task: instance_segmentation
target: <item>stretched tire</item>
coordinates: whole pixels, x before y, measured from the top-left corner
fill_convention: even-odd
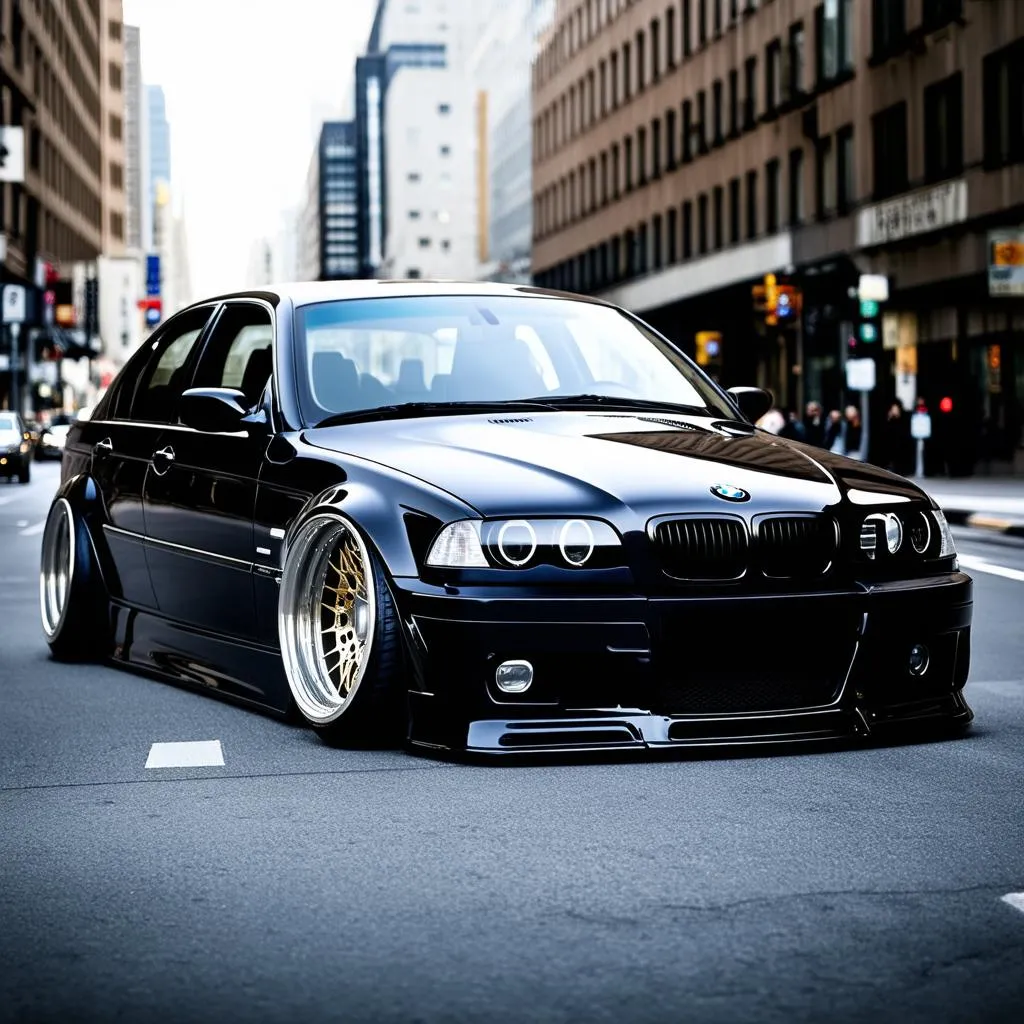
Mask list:
[[[327,741],[339,745],[360,747],[399,737],[402,662],[398,619],[387,580],[378,560],[352,522],[338,512],[317,512],[298,528],[286,554],[279,600],[278,623],[282,657],[292,697],[300,716]]]
[[[85,524],[75,514],[66,498],[58,498],[51,506],[43,533],[40,575],[40,610],[44,635],[54,658],[64,661],[89,661],[103,657],[106,652],[109,629],[108,603]]]

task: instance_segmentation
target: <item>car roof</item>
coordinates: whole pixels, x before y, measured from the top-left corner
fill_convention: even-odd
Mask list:
[[[519,284],[505,284],[482,281],[406,279],[361,279],[351,280],[283,283],[207,297],[192,304],[199,305],[230,299],[259,298],[275,303],[283,299],[290,300],[295,307],[328,301],[368,298],[471,295],[480,296],[535,296],[568,299],[615,308],[610,304],[589,296]]]

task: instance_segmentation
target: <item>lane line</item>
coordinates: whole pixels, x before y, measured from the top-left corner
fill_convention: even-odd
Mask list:
[[[33,536],[42,533],[45,527],[45,520],[44,520],[20,530],[19,533],[20,536]]]
[[[971,555],[958,555],[960,564],[964,568],[984,572],[1020,582],[1024,582],[1024,571],[1000,565],[990,562],[986,559]]]
[[[1024,892],[1019,892],[1017,893],[1010,893],[1002,897],[1002,901],[1022,912],[1024,912]]]
[[[148,769],[157,768],[201,767],[222,766],[225,764],[220,740],[207,741],[157,742],[152,744],[145,767]]]

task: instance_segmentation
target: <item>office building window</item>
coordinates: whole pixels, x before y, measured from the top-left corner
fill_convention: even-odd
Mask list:
[[[607,151],[603,151],[600,155],[600,203],[603,205],[607,203],[609,198],[608,159]]]
[[[116,42],[121,40],[122,36],[122,25],[120,21],[114,20],[110,20],[108,26],[108,32],[110,40]]]
[[[952,21],[963,17],[963,0],[922,0],[922,25],[926,31],[934,31]]]
[[[650,37],[651,67],[652,81],[656,82],[661,77],[660,24],[658,19],[652,19],[650,26]]]
[[[611,105],[612,109],[616,109],[619,104],[619,77],[618,54],[613,52],[610,56],[609,72],[611,95]]]
[[[837,149],[836,170],[837,174],[836,201],[837,213],[842,216],[848,213],[856,198],[855,167],[855,154],[853,142],[853,125],[848,125],[839,129],[836,136]]]
[[[706,44],[707,40],[707,0],[697,0],[697,19],[698,43],[702,46]]]
[[[723,24],[723,13],[722,6],[723,0],[713,0],[713,23],[714,33],[716,37],[721,35]]]
[[[682,50],[684,57],[691,55],[692,51],[692,0],[682,0]]]
[[[720,186],[715,186],[713,190],[713,222],[714,244],[715,251],[722,249],[725,243],[724,220],[724,189]]]
[[[1024,40],[1020,40],[985,57],[983,64],[984,144],[986,165],[991,168],[1024,161]]]
[[[122,190],[124,186],[123,168],[122,165],[112,160],[109,167],[110,173],[110,183],[112,188],[116,190]]]
[[[744,67],[745,83],[744,112],[744,130],[751,130],[754,126],[757,113],[756,94],[756,85],[757,63],[756,57],[751,57],[746,60]]]
[[[873,148],[874,194],[875,199],[883,199],[907,190],[908,184],[907,103],[902,101],[875,114],[872,118]]]
[[[741,237],[741,180],[738,176],[729,181],[729,200],[730,244],[737,244]]]
[[[653,269],[658,270],[662,268],[663,264],[663,219],[661,215],[656,215],[653,219]]]
[[[631,137],[626,137],[623,144],[624,164],[624,188],[626,192],[632,191],[633,185],[633,141]]]
[[[816,215],[818,219],[824,219],[831,215],[835,207],[835,201],[834,190],[836,182],[834,170],[834,156],[831,137],[826,137],[818,140],[816,147]]]
[[[738,81],[739,77],[736,68],[729,71],[729,90],[728,94],[729,114],[729,133],[731,137],[735,137],[739,132],[739,110]]]
[[[765,105],[767,113],[772,113],[782,104],[782,47],[781,40],[775,38],[766,48],[765,85]]]
[[[645,34],[643,31],[637,31],[635,38],[636,67],[637,73],[637,91],[641,92],[646,88],[647,82],[647,63],[646,59],[647,53]]]
[[[406,272],[406,279],[419,279],[421,276],[421,270],[418,268],[409,268]]]
[[[872,0],[872,59],[881,60],[898,51],[906,36],[905,11],[905,0]]]
[[[446,115],[451,112],[451,108],[450,104],[446,103],[442,103],[438,105],[438,113],[441,115]]]
[[[632,94],[631,48],[629,42],[622,45],[622,95],[624,101],[628,101]]]
[[[109,84],[112,89],[116,91],[120,91],[122,87],[122,69],[120,65],[114,62],[110,62],[108,69]]]
[[[692,102],[689,100],[685,100],[682,105],[682,118],[683,126],[682,130],[683,134],[682,139],[682,159],[684,163],[691,161],[693,157],[692,148],[693,129]]]
[[[451,155],[451,147],[448,145],[441,145],[439,151],[441,156],[446,157]]]
[[[699,254],[703,255],[707,253],[709,248],[708,227],[708,197],[705,192],[698,197],[698,250]]]
[[[930,183],[959,174],[963,168],[963,81],[961,71],[950,76],[926,88],[924,94],[924,124],[925,176]]]
[[[748,171],[746,176],[747,190],[747,209],[746,213],[747,223],[747,238],[751,240],[756,239],[758,231],[758,219],[757,215],[758,205],[758,196],[757,192],[758,180],[757,170]]]
[[[121,118],[112,113],[109,116],[109,130],[111,138],[116,141],[122,140],[123,135],[123,123]]]
[[[431,244],[431,241],[429,237],[419,237],[418,242],[419,248],[424,249],[429,248]]]
[[[717,146],[724,143],[723,116],[723,82],[717,79],[713,84],[713,144]]]
[[[706,91],[702,89],[697,92],[697,123],[696,127],[698,143],[698,153],[705,154],[708,150],[708,133],[707,110]]]
[[[638,185],[641,186],[645,184],[647,180],[647,132],[645,128],[639,128],[637,131],[637,177]]]
[[[615,143],[611,149],[611,162],[612,192],[613,198],[618,199],[621,193],[620,178],[620,149],[619,144]]]
[[[677,151],[676,142],[677,121],[675,110],[667,110],[665,116],[665,135],[666,163],[668,171],[674,169],[676,162],[676,155]]]
[[[652,121],[651,130],[652,153],[651,157],[652,169],[652,175],[656,178],[660,176],[662,172],[662,132],[660,119],[656,118]]]
[[[667,261],[669,265],[675,264],[678,260],[678,238],[679,224],[678,211],[674,207],[668,211],[667,220]]]
[[[671,6],[666,10],[665,17],[665,33],[666,55],[666,64],[669,69],[674,68],[676,64],[676,35],[675,12],[675,8]]]
[[[682,252],[684,260],[691,259],[693,252],[693,206],[692,201],[688,200],[683,203],[682,226]]]
[[[803,22],[797,22],[790,27],[789,36],[789,48],[788,89],[790,98],[798,96],[803,93],[805,85],[805,35]]]
[[[408,216],[410,220],[416,220],[420,219],[421,215],[420,210],[408,210]]]
[[[766,164],[765,190],[766,206],[766,232],[771,235],[779,230],[780,184],[780,163],[778,159],[773,159]]]
[[[853,70],[853,0],[827,0],[815,9],[817,81],[823,85]]]
[[[802,147],[791,150],[789,157],[789,222],[794,227],[802,224],[805,214],[804,206],[803,159],[804,155]]]
[[[115,238],[120,240],[124,238],[124,219],[123,215],[117,212],[111,211],[110,216],[110,227],[111,233]]]

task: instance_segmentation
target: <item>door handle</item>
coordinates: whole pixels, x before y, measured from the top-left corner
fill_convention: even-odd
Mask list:
[[[175,458],[175,454],[174,449],[168,446],[153,453],[152,459],[155,472],[161,475],[167,472]],[[158,468],[158,462],[166,464],[162,470]]]
[[[112,453],[113,449],[112,440],[108,437],[96,443],[93,447],[93,453],[98,456]]]

